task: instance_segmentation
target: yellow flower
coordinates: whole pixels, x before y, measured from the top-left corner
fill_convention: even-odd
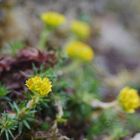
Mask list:
[[[92,49],[87,45],[83,43],[78,41],[73,41],[75,42],[70,42],[70,43],[66,45],[66,52],[69,57],[81,60],[87,61],[91,61],[93,59],[94,55],[94,53]]]
[[[49,12],[45,13],[42,13],[41,18],[43,22],[47,25],[51,27],[57,27],[61,25],[65,22],[65,17],[63,15],[56,12]]]
[[[33,92],[34,92],[39,95],[41,96],[45,96],[49,94],[48,93],[52,91],[52,85],[50,81],[47,77],[43,78],[42,78],[39,76],[35,76],[33,77],[32,77],[27,80],[26,81],[26,85],[30,91],[31,90]]]
[[[78,21],[73,21],[71,27],[71,31],[76,35],[81,38],[88,38],[90,34],[90,28],[88,24],[84,22]]]
[[[140,100],[137,90],[134,89],[129,87],[127,87],[123,88],[120,92],[119,97],[118,95],[118,100],[120,104],[126,112],[131,113],[135,112],[135,108],[136,110],[140,105]]]

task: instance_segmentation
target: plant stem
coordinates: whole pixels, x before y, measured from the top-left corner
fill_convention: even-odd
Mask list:
[[[81,64],[80,61],[73,61],[71,64],[61,69],[61,72],[64,74],[66,74],[74,71],[78,69],[78,67],[79,69]]]
[[[39,43],[38,47],[41,49],[45,49],[48,37],[50,33],[49,30],[45,29],[44,29],[41,34],[40,37]]]

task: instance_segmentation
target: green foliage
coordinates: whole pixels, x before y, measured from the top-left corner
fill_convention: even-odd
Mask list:
[[[22,133],[23,128],[26,127],[28,129],[30,129],[31,128],[29,124],[29,122],[33,121],[34,120],[34,116],[35,110],[29,110],[29,109],[25,107],[25,104],[24,107],[22,107],[18,106],[15,102],[12,104],[11,103],[11,107],[13,111],[15,111],[17,122],[18,120],[18,127],[19,133]]]
[[[134,131],[136,131],[140,129],[140,125],[139,118],[140,117],[139,114],[127,114],[126,117],[126,121],[124,125],[125,127],[129,129],[131,133]],[[130,123],[127,123],[128,122]]]
[[[47,122],[43,122],[41,125],[41,130],[47,131],[49,128],[50,127]]]
[[[7,86],[5,86],[0,83],[0,97],[2,97],[6,96],[9,92],[9,90],[5,87]]]
[[[98,114],[98,117],[94,119],[93,118],[93,122],[90,129],[89,130],[89,135],[95,134],[94,135],[94,136],[101,135],[102,134],[106,134],[104,133],[108,132],[108,130],[111,130],[111,126],[112,127],[114,122],[113,121],[114,117],[113,119],[114,116],[112,113],[113,116],[109,116],[112,114],[108,111],[107,112],[105,111],[103,112],[100,113],[102,114]]]
[[[123,125],[122,123],[121,125],[121,121],[119,122],[117,122],[112,125],[112,130],[110,132],[110,136],[111,136],[113,140],[119,140],[119,139],[124,137],[128,135],[129,134],[130,134],[128,129],[127,128],[125,129]]]
[[[9,48],[11,52],[11,53],[14,57],[24,46],[22,42],[20,41],[14,41],[9,44],[10,46],[10,48]]]
[[[51,68],[45,69],[43,64],[39,67],[41,68],[37,68],[34,64],[32,65],[33,69],[34,75],[40,75],[42,77],[48,77],[51,81],[55,81],[57,77],[55,70]]]
[[[1,136],[6,138],[6,140],[11,140],[9,139],[14,138],[13,133],[12,133],[17,127],[17,121],[15,117],[15,114],[2,113],[0,124],[0,134]]]
[[[123,137],[128,135],[129,131],[129,129],[124,127],[124,123],[122,121],[119,117],[117,113],[117,112],[112,109],[108,109],[101,112],[98,112],[98,117],[94,118],[94,114],[93,116],[93,120],[88,130],[88,137],[91,138],[101,135],[108,135],[114,140],[118,140]]]

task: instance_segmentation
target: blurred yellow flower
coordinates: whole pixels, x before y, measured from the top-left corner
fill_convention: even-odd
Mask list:
[[[140,105],[140,100],[137,90],[134,89],[129,87],[126,87],[121,90],[119,95],[118,98],[120,104],[126,112],[131,113],[135,112],[135,108],[136,110]]]
[[[90,34],[90,27],[87,23],[80,21],[73,21],[71,27],[71,31],[77,36],[81,38],[88,38]]]
[[[85,61],[91,61],[92,60],[94,56],[94,52],[88,45],[83,43],[79,41],[75,41],[68,43],[66,46],[66,52],[69,57]]]
[[[47,77],[43,78],[42,78],[39,76],[35,76],[33,77],[32,77],[27,80],[26,81],[26,85],[30,91],[31,90],[33,92],[34,92],[39,95],[41,96],[45,96],[49,94],[48,93],[52,91],[52,85],[50,81]]]
[[[64,24],[65,20],[65,18],[62,14],[55,12],[53,12],[49,11],[51,12],[42,13],[41,18],[43,22],[47,25],[51,27],[57,27],[63,24]]]

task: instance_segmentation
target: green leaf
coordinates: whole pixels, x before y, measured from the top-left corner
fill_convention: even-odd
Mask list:
[[[12,55],[16,55],[19,51],[20,50],[24,47],[23,43],[20,41],[14,41],[10,43],[10,47]]]
[[[7,140],[9,140],[9,136],[8,131],[5,131],[6,139]]]
[[[0,97],[6,96],[9,92],[9,91],[5,86],[0,83]]]
[[[31,128],[26,120],[24,120],[23,123],[28,129],[32,129]]]
[[[12,134],[11,130],[8,130],[9,133],[12,138],[14,138],[13,134]]]
[[[19,112],[20,111],[16,103],[14,101],[13,105],[17,112]]]

